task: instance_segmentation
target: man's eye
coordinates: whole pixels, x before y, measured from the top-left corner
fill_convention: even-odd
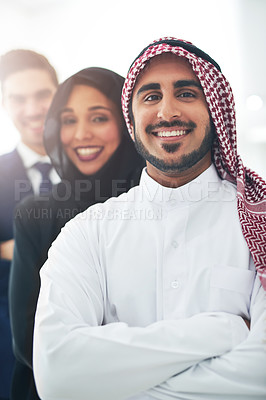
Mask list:
[[[153,95],[147,95],[149,96],[145,97],[145,101],[149,101],[147,102],[154,101],[158,100],[162,97],[156,94],[151,94]]]
[[[45,100],[51,97],[51,92],[49,91],[45,91],[38,93],[36,96],[36,100],[39,101]]]
[[[189,92],[184,92],[178,95],[178,97],[184,98],[188,98],[195,97],[195,95],[193,93]]]
[[[24,97],[16,96],[17,97],[12,97],[11,101],[12,101],[13,104],[17,105],[21,105],[25,103],[25,99]]]

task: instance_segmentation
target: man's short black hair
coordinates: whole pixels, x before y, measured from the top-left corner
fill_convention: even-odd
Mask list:
[[[51,78],[55,86],[58,86],[58,80],[56,72],[45,56],[42,55],[31,50],[21,49],[15,49],[17,50],[12,50],[1,56],[0,61],[0,80],[3,88],[4,83],[7,78],[12,74],[21,71],[29,69],[41,69],[47,71]]]

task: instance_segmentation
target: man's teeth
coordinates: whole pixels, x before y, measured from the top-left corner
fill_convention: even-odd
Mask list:
[[[173,131],[163,131],[157,132],[157,136],[160,137],[174,137],[181,136],[186,134],[186,131],[184,130],[177,130]]]
[[[84,156],[90,155],[95,153],[99,152],[100,148],[101,147],[92,147],[88,148],[77,148],[76,150],[79,155]]]

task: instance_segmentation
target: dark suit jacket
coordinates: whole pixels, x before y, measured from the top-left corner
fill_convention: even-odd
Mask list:
[[[18,152],[15,150],[10,153],[0,156],[0,243],[13,238],[13,215],[16,204],[25,196],[33,194],[31,184],[26,174],[26,171]],[[8,285],[10,269],[10,262],[0,258],[0,356],[0,398],[9,398],[11,380],[14,362],[14,358],[12,350],[12,344],[10,326],[8,307]]]
[[[16,236],[12,268],[11,266],[9,300],[10,314],[13,336],[13,343],[14,353],[16,358],[11,391],[11,400],[40,400],[37,393],[32,372],[32,344],[34,317],[40,286],[39,272],[47,257],[48,250],[52,243],[55,239],[66,222],[72,218],[78,213],[86,209],[89,204],[87,203],[82,204],[78,202],[72,197],[64,201],[57,201],[52,194],[49,200],[43,200],[39,197],[30,197],[23,200],[18,206],[15,213],[15,238]],[[59,183],[56,188],[57,195],[61,191],[57,189],[64,186]]]

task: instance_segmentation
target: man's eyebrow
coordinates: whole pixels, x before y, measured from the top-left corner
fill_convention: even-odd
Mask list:
[[[38,90],[32,94],[16,93],[10,93],[8,97],[10,98],[8,99],[25,99],[32,96],[36,97],[52,93],[52,90],[48,88],[44,88],[46,89],[42,89]]]
[[[174,83],[174,88],[180,88],[189,86],[193,86],[198,88],[202,90],[202,88],[200,84],[197,81],[193,80],[179,80]],[[150,84],[146,84],[140,87],[136,95],[138,96],[143,92],[151,90],[160,90],[161,87],[159,83],[148,83]]]
[[[36,95],[46,93],[44,94],[49,93],[50,93],[53,91],[49,88],[45,88],[43,89],[37,90],[35,94]]]
[[[173,88],[180,88],[189,86],[193,86],[198,88],[202,90],[202,87],[201,86],[197,81],[193,80],[178,80],[180,81],[176,81],[173,86],[175,87]]]
[[[12,93],[8,95],[8,98],[12,100],[13,99],[23,99],[26,97],[22,94],[20,94]]]
[[[137,92],[137,96],[139,96],[142,92],[150,90],[156,90],[160,89],[160,84],[158,83],[149,83],[151,84],[146,84],[140,87],[140,88]]]

